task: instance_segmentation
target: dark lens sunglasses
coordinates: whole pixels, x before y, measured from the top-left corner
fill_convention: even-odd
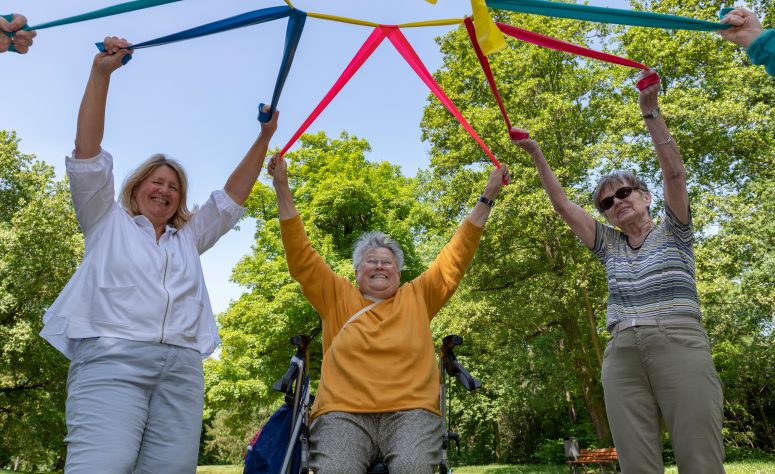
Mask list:
[[[623,200],[630,196],[632,192],[636,188],[628,186],[624,186],[616,190],[613,195],[602,199],[599,203],[600,208],[604,211],[606,211],[612,207],[614,203],[614,197],[620,200]]]

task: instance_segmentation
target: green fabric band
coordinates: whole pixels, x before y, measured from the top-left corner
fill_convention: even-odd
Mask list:
[[[711,31],[729,28],[729,25],[713,22],[672,15],[649,12],[591,6],[542,0],[486,0],[487,7],[493,8],[540,15],[634,26],[638,26],[671,29]]]

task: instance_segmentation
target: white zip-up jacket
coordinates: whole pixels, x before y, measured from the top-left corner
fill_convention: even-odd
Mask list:
[[[40,335],[71,360],[76,345],[84,338],[105,336],[140,341],[153,341],[181,346],[198,350],[204,358],[212,354],[220,341],[203,275],[199,256],[216,243],[218,239],[236,224],[245,211],[222,190],[214,191],[208,200],[180,230],[169,225],[157,243],[153,226],[145,216],[130,216],[115,200],[112,156],[103,149],[98,156],[88,159],[66,158],[66,165],[75,212],[85,238],[85,249],[83,261],[58,297],[43,317],[44,325]]]

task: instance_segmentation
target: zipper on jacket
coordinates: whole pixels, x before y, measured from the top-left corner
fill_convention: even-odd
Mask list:
[[[161,330],[161,334],[160,343],[163,343],[165,326],[170,304],[170,294],[166,287],[166,278],[168,263],[168,254],[166,249],[163,249],[164,253],[164,261],[162,279],[162,286],[166,294],[167,299],[163,316]]]

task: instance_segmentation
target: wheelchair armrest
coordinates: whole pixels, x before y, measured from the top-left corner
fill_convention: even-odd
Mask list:
[[[475,390],[481,387],[481,382],[475,378],[461,365],[456,361],[452,362],[455,371],[450,372],[464,387],[466,390],[471,391]]]
[[[296,380],[300,367],[296,360],[296,356],[293,357],[289,367],[284,375],[272,385],[273,390],[284,393],[289,393],[292,389],[292,383]]]
[[[448,374],[455,377],[463,385],[466,390],[471,391],[475,390],[481,387],[481,382],[473,377],[457,360],[452,347],[461,345],[463,341],[462,337],[455,335],[448,335],[443,339],[440,351],[443,367]]]

